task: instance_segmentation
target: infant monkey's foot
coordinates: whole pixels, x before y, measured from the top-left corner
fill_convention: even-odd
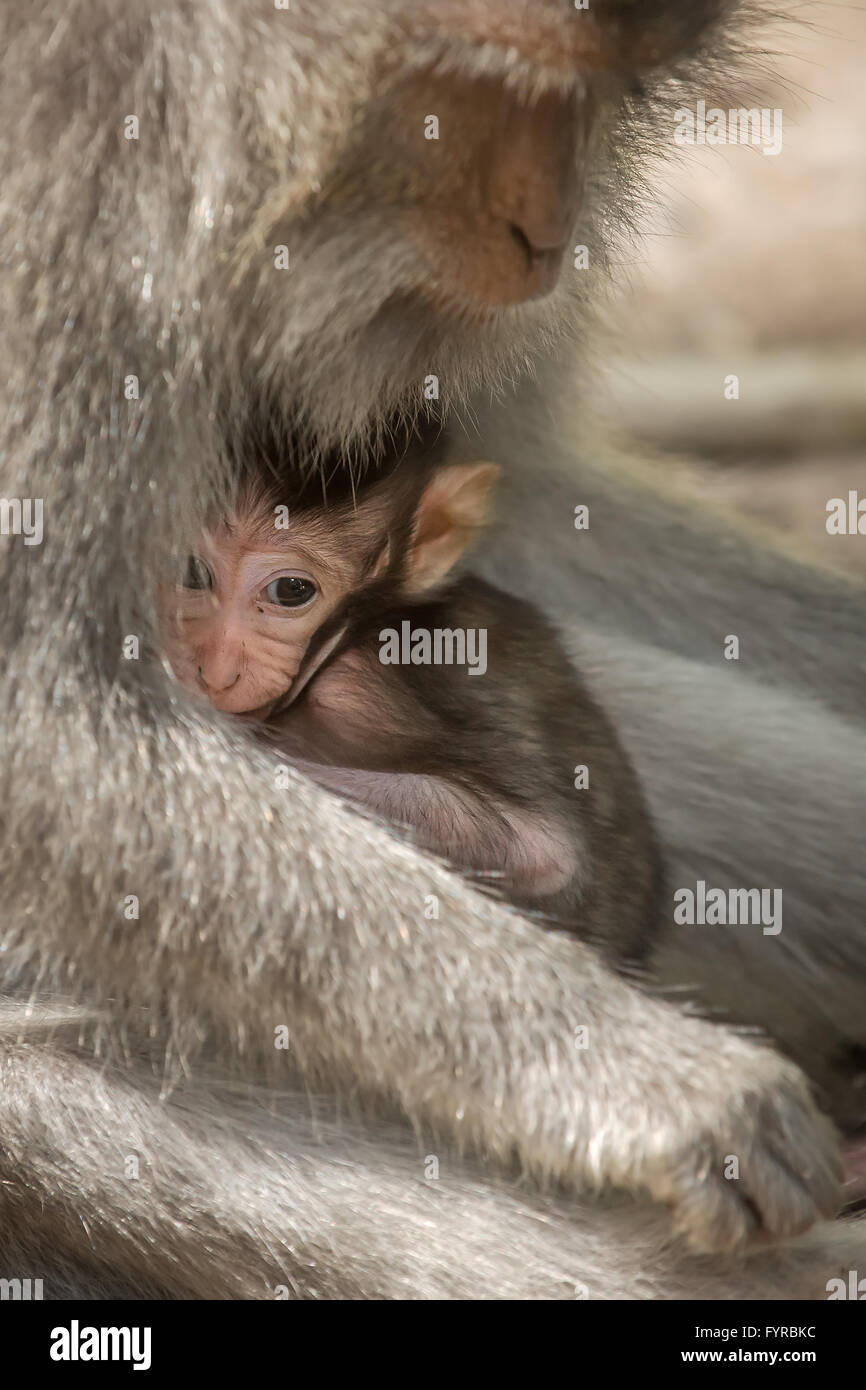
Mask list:
[[[833,1216],[840,1209],[843,1172],[838,1137],[832,1125],[818,1111],[799,1070],[769,1052],[760,1059],[762,1075],[755,1077],[755,1056],[750,1059],[751,1080],[745,1088],[713,1107],[717,1114],[698,1117],[698,1128],[665,1171],[654,1173],[649,1184],[653,1197],[674,1206],[676,1230],[684,1235],[694,1249],[704,1252],[729,1252],[751,1241],[781,1240],[803,1232],[821,1218]]]

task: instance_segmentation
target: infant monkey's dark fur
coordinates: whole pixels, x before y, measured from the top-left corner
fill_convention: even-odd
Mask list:
[[[637,959],[658,912],[659,860],[642,791],[613,728],[568,661],[554,632],[536,608],[468,573],[429,600],[415,602],[383,594],[381,605],[361,612],[337,652],[291,706],[270,723],[272,736],[300,736],[319,756],[342,764],[330,775],[308,766],[315,779],[413,827],[417,841],[463,867],[493,873],[501,867],[503,894],[516,903],[541,909],[556,925],[578,928],[617,958]],[[470,679],[465,666],[380,663],[380,631],[396,629],[407,619],[415,630],[486,629],[488,669],[482,678]],[[354,724],[342,702],[334,704],[332,725],[327,704],[346,658],[360,699]],[[575,787],[577,768],[586,768],[588,786]],[[370,777],[351,775],[354,769],[370,770]]]
[[[613,728],[569,661],[553,628],[534,606],[471,574],[453,572],[484,519],[496,469],[488,464],[449,465],[409,458],[388,475],[360,485],[351,497],[303,499],[288,506],[288,528],[273,531],[274,509],[286,504],[286,488],[242,485],[232,523],[212,545],[209,605],[224,649],[218,676],[225,691],[248,690],[222,703],[233,712],[258,716],[262,735],[313,779],[410,831],[416,842],[498,889],[514,903],[541,911],[552,924],[580,931],[618,961],[637,961],[652,935],[661,876],[655,839],[639,782]],[[287,560],[327,558],[329,547],[356,558],[337,600],[332,589],[310,597],[289,587],[285,613],[272,615],[292,634],[282,639],[282,651],[293,650],[281,691],[253,711],[244,704],[264,692],[250,663],[274,666],[275,656],[256,629],[272,603],[279,607],[280,584],[318,587],[298,573],[276,577],[273,552],[284,545]],[[249,585],[233,579],[238,568],[252,564],[258,548],[267,566]],[[184,668],[219,703],[197,660],[187,655]],[[223,572],[218,558],[241,538],[236,568]],[[207,615],[197,628],[200,655],[210,641]],[[411,644],[427,641],[430,650],[407,662]]]

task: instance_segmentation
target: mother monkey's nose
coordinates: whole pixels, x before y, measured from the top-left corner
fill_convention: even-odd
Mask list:
[[[592,106],[590,97],[549,91],[529,102],[497,79],[417,72],[407,80],[404,99],[413,108],[397,138],[403,208],[404,232],[429,265],[431,291],[493,305],[513,304],[543,296],[555,287],[579,211]]]

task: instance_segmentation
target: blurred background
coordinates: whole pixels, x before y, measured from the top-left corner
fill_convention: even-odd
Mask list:
[[[783,149],[775,158],[748,146],[684,147],[653,178],[662,208],[650,236],[633,253],[609,316],[616,357],[609,357],[598,408],[643,441],[686,458],[679,481],[695,495],[720,501],[789,535],[802,555],[866,576],[866,536],[828,536],[826,501],[855,489],[866,499],[866,6],[808,2],[791,7],[797,22],[772,26],[767,67],[774,75],[760,104],[783,108]],[[724,378],[734,372],[740,379],[740,400],[724,399]],[[754,106],[746,90],[733,105]]]

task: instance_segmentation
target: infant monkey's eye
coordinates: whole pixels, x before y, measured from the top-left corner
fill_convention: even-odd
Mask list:
[[[195,556],[189,556],[182,584],[183,588],[193,590],[211,590],[213,583],[211,573],[203,560]]]
[[[264,591],[264,596],[268,602],[285,607],[300,607],[310,602],[317,592],[317,586],[311,581],[299,576],[282,576],[269,584]]]

